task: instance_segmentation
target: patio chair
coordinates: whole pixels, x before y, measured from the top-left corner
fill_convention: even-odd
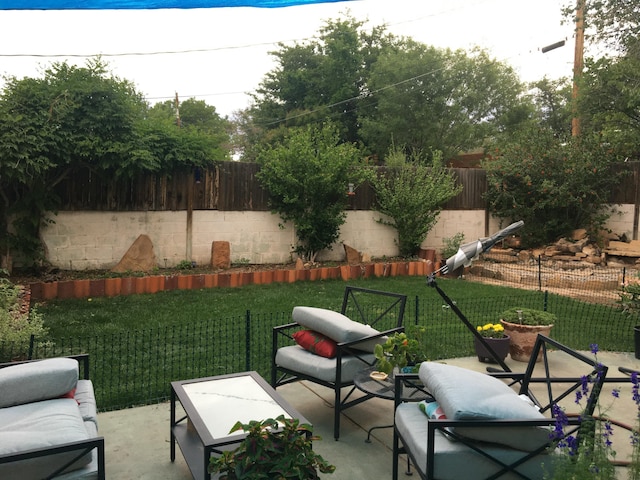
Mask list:
[[[396,389],[393,448],[393,479],[398,480],[399,455],[406,454],[423,480],[443,480],[467,478],[480,479],[542,479],[545,473],[553,472],[554,447],[559,438],[549,436],[556,424],[552,407],[564,401],[572,406],[575,398],[571,394],[582,387],[583,376],[590,379],[590,393],[582,417],[592,416],[607,373],[607,367],[549,338],[539,335],[525,373],[503,372],[486,374],[450,365],[434,362],[423,362],[418,374],[396,374]],[[418,379],[435,398],[435,404],[421,410],[413,403],[402,403],[399,399],[403,384]],[[552,373],[548,354],[550,350],[561,353],[564,364],[575,361],[583,374],[564,377]],[[581,428],[580,416],[570,416],[560,437],[566,438],[569,434],[581,438],[589,429]],[[542,401],[531,391],[534,384],[544,384],[543,392],[537,391]],[[542,352],[542,361],[536,365],[538,352]],[[543,374],[534,378],[534,370]],[[438,415],[425,415],[432,411],[437,411]]]
[[[376,343],[384,343],[387,335],[401,331],[406,303],[406,295],[347,286],[344,295],[340,313],[327,309],[299,306],[294,308],[292,314],[293,322],[273,328],[272,348],[271,384],[273,388],[301,380],[306,380],[334,390],[334,439],[338,440],[340,432],[340,413],[369,399],[374,395],[351,396],[355,391],[354,380],[356,373],[375,364],[376,359],[372,352]]]

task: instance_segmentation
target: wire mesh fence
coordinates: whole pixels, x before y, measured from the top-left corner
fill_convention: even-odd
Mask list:
[[[244,315],[228,318],[219,318],[97,337],[59,338],[43,341],[34,338],[28,347],[30,359],[85,353],[90,355],[90,370],[95,389],[99,409],[103,411],[159,402],[168,399],[170,381],[205,377],[254,369],[265,378],[269,378],[272,352],[272,327],[291,322],[291,312],[265,314],[248,310]],[[517,306],[549,311],[559,317],[550,334],[553,338],[577,350],[589,350],[591,344],[596,342],[601,350],[634,351],[633,328],[638,320],[622,311],[616,303],[616,293],[629,272],[619,269],[613,287],[612,272],[586,274],[582,271],[582,285],[592,286],[591,290],[582,289],[577,295],[573,286],[551,287],[552,279],[524,272],[514,282],[520,282],[521,292],[494,296],[454,298],[455,304],[473,325],[498,322],[501,311]],[[427,348],[432,360],[473,355],[473,336],[450,307],[430,288],[424,294],[408,300],[404,317],[404,325],[417,324],[427,328]],[[9,343],[0,343],[0,358],[4,360],[13,358],[26,347]],[[374,317],[387,308],[384,304],[367,303],[363,307],[365,317]],[[513,268],[502,266],[501,274],[488,278],[491,282],[515,276]],[[399,312],[393,312],[378,328],[383,330],[394,327]],[[466,280],[474,281],[478,274],[469,273]],[[346,314],[351,317],[355,313],[347,307]],[[564,289],[562,294],[553,289]]]

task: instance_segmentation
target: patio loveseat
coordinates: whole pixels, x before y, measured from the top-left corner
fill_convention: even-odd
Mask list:
[[[592,416],[607,373],[607,367],[549,338],[539,335],[525,373],[503,372],[487,374],[437,362],[423,362],[418,374],[396,374],[396,391],[393,449],[393,480],[398,478],[399,455],[406,453],[422,479],[432,480],[485,479],[532,479],[552,478],[556,442],[570,435],[578,438],[590,430],[581,428],[581,420],[579,416],[570,417],[561,432],[555,429],[554,405],[575,408],[573,392],[583,388],[583,379],[588,379],[590,390],[581,418]],[[399,398],[404,383],[421,381],[436,401],[418,408],[415,403],[402,403]],[[553,366],[562,367],[574,360],[581,369],[580,374],[564,377],[558,372],[552,372]],[[538,352],[542,353],[543,362],[537,365]],[[552,350],[554,358],[552,363],[549,354]],[[543,387],[531,388],[540,383]]]
[[[54,478],[58,480],[93,479],[103,480],[105,476],[104,439],[98,436],[96,403],[92,383],[89,379],[88,354],[70,358],[66,357],[32,361],[0,364],[0,460],[0,479],[38,480]],[[83,365],[83,377],[79,379],[79,365]]]

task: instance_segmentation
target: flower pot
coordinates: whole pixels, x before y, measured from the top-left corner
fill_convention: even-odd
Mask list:
[[[528,325],[524,325],[508,322],[504,320],[500,320],[505,330],[505,334],[511,338],[510,347],[510,355],[513,360],[524,362],[528,362],[531,356],[538,334],[549,336],[551,329],[554,325],[538,325],[534,326]],[[536,362],[541,361],[541,355],[539,354]]]
[[[504,361],[509,353],[510,347],[510,338],[508,335],[501,338],[483,338],[493,350],[500,360]],[[498,363],[493,357],[491,353],[477,337],[474,337],[474,348],[479,361],[485,363]]]

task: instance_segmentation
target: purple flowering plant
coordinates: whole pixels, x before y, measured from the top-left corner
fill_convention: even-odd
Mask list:
[[[556,480],[596,479],[601,480],[613,480],[617,477],[612,461],[616,455],[611,438],[613,434],[612,424],[599,404],[595,406],[596,416],[590,416],[585,413],[591,411],[589,403],[592,386],[599,381],[603,371],[601,364],[597,363],[595,375],[582,377],[580,385],[575,392],[575,403],[582,408],[580,428],[575,433],[581,432],[580,436],[572,434],[565,435],[565,431],[569,423],[569,417],[563,408],[556,404],[552,408],[552,414],[555,419],[555,426],[550,435],[556,442],[557,451],[562,454],[553,464],[552,472],[546,471],[545,478]],[[597,344],[591,344],[591,353],[597,357],[598,348]],[[613,396],[619,395],[619,389]]]

